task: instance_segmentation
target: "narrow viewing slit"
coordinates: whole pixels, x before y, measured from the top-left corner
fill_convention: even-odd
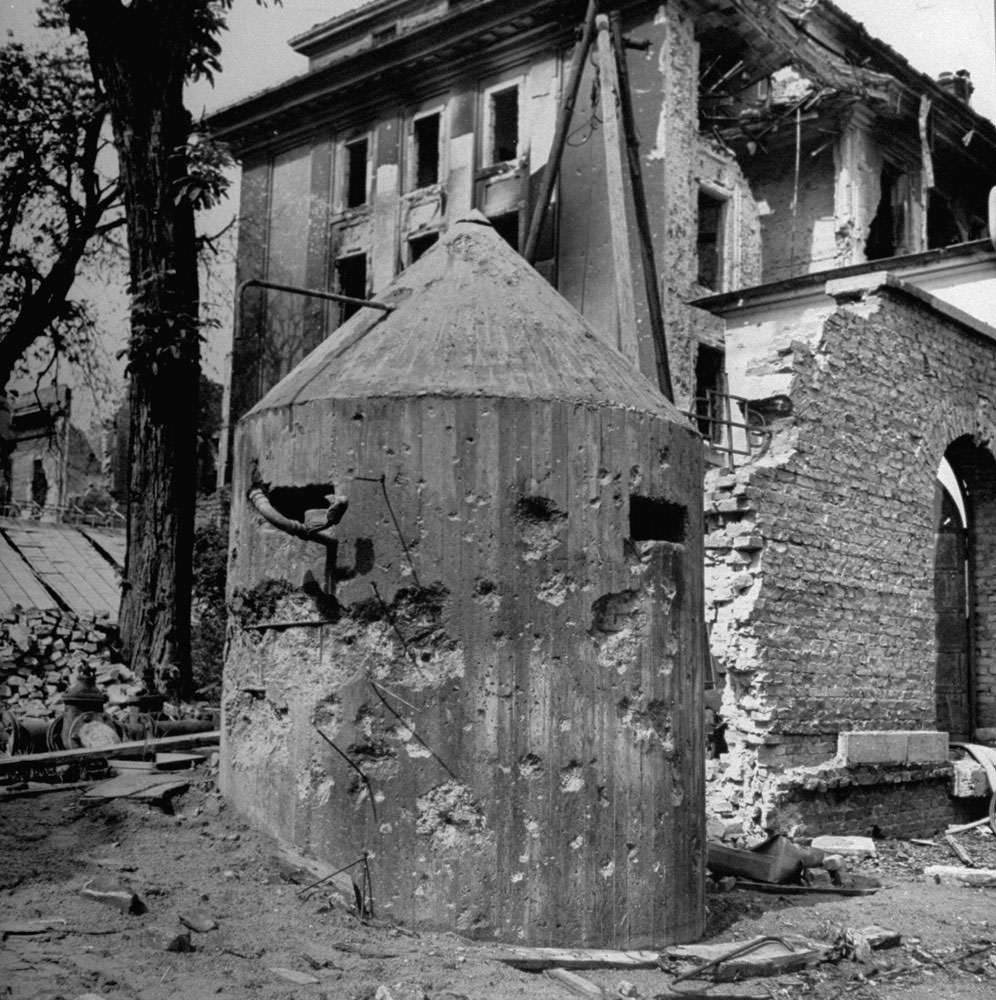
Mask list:
[[[687,510],[684,506],[661,499],[630,495],[630,539],[634,541],[665,541],[673,543],[685,543],[687,536]]]

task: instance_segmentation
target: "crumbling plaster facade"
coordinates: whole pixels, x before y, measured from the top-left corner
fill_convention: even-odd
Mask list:
[[[722,708],[727,749],[710,764],[714,833],[784,826],[787,818],[818,814],[828,789],[859,785],[917,784],[943,778],[948,742],[930,735],[937,728],[934,569],[938,467],[952,443],[966,439],[988,450],[996,439],[996,331],[937,309],[935,300],[902,281],[877,273],[811,285],[774,302],[755,302],[725,311],[730,391],[755,399],[783,396],[791,413],[770,419],[771,442],[765,454],[732,473],[707,474],[707,609],[713,654],[726,680]],[[996,624],[991,567],[996,563],[996,482],[983,462],[970,482],[974,512],[970,534],[975,566],[973,701],[978,727],[996,726]],[[864,760],[880,768],[843,770],[837,756],[840,734],[856,730],[913,732],[902,751]],[[936,826],[937,813],[927,810],[919,817],[920,828]]]

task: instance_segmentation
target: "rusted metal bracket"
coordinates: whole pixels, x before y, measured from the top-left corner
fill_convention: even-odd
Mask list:
[[[337,540],[331,529],[341,520],[348,507],[348,498],[331,493],[326,496],[329,507],[325,510],[318,509],[306,511],[306,522],[298,521],[284,515],[274,507],[269,498],[268,490],[264,484],[257,481],[248,489],[247,498],[251,504],[267,523],[283,532],[307,541],[312,541],[329,546],[336,544]]]

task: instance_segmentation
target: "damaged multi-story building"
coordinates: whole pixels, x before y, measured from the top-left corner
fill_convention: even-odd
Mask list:
[[[707,670],[712,723],[708,769],[710,834],[732,836],[804,822],[835,830],[929,830],[952,809],[949,739],[973,740],[996,726],[996,331],[971,314],[959,297],[996,279],[996,255],[987,241],[987,197],[996,180],[996,127],[971,109],[971,81],[961,71],[929,79],[827,0],[619,0],[621,18],[676,401],[697,423],[715,462],[705,480],[706,616],[712,658]],[[471,209],[479,209],[512,247],[522,246],[550,151],[566,69],[587,4],[565,0],[376,0],[291,40],[309,60],[308,72],[214,115],[214,131],[233,145],[243,165],[238,277],[365,298],[377,295]],[[658,378],[648,305],[636,277],[632,320],[621,310],[609,165],[595,61],[587,67],[534,266],[612,346],[624,348],[649,380]],[[281,290],[244,288],[234,343],[229,415],[236,421],[356,309]],[[636,230],[628,218],[631,259],[639,260]]]

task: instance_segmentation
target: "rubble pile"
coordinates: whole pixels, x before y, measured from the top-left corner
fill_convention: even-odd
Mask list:
[[[117,625],[106,617],[81,617],[71,612],[14,609],[0,617],[0,703],[15,716],[43,719],[57,717],[62,711],[62,697],[82,667],[89,666],[95,671],[97,687],[108,696],[110,704],[131,698],[142,689],[141,681],[119,660]]]

